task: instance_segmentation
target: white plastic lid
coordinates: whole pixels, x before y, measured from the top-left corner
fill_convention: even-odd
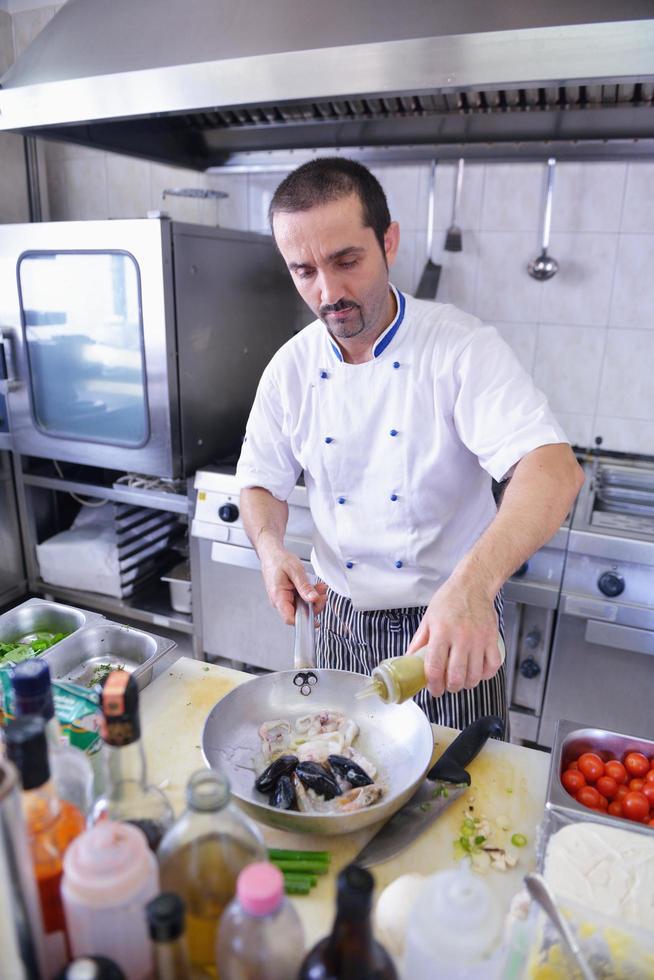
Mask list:
[[[103,820],[71,842],[64,857],[64,874],[63,887],[70,896],[83,903],[97,907],[110,907],[119,905],[131,898],[157,869],[156,859],[149,849],[145,836],[136,826],[107,820]]]

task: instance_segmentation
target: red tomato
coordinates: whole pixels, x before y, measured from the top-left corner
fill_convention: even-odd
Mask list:
[[[603,811],[607,811],[609,802],[607,798],[600,793],[599,796],[599,801],[598,808]]]
[[[577,771],[579,767],[578,766],[578,762],[575,760],[568,765],[568,770],[572,770]]]
[[[654,808],[654,782],[650,782],[646,781],[641,791],[645,795],[649,802],[651,808]]]
[[[623,764],[617,760],[611,760],[605,764],[605,775],[609,776],[614,779],[619,784],[626,783],[628,778],[626,770]]]
[[[592,786],[583,786],[576,795],[575,799],[583,805],[590,808],[595,809],[599,808],[600,802],[602,798],[597,790]]]
[[[574,796],[586,783],[585,779],[582,773],[577,770],[567,769],[563,774],[561,778],[562,784],[569,793]]]
[[[652,766],[647,774],[645,778],[646,782],[654,782],[654,766]]]
[[[620,802],[622,801],[629,791],[628,787],[623,784],[618,787],[616,792],[615,799]]]
[[[628,819],[639,822],[643,820],[649,813],[649,802],[646,796],[638,792],[629,792],[622,801],[623,815]]]
[[[629,789],[632,791],[636,791],[641,792],[645,784],[645,780],[638,778],[634,778],[629,781]]]
[[[614,800],[609,804],[608,809],[608,813],[614,816],[618,817],[622,817],[622,806],[620,802]]]
[[[650,768],[650,763],[646,756],[639,752],[628,752],[624,759],[624,765],[630,775],[634,777],[644,777],[648,772]]]
[[[652,827],[654,827],[654,819],[652,819],[648,821],[648,825]]]
[[[611,800],[615,798],[618,788],[618,784],[615,779],[611,778],[610,776],[604,775],[599,778],[595,784],[598,791],[604,796]]]
[[[579,769],[584,776],[587,782],[594,783],[604,774],[604,764],[600,757],[594,753],[584,753],[579,757],[578,762]]]

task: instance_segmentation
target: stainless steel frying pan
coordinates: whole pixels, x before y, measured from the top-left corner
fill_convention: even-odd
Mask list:
[[[202,751],[207,764],[222,769],[229,778],[234,799],[253,819],[289,831],[333,835],[349,833],[388,818],[407,802],[424,778],[433,753],[433,735],[429,720],[412,701],[399,705],[385,704],[377,698],[358,700],[354,696],[367,681],[361,674],[336,670],[319,670],[314,667],[312,615],[304,603],[297,603],[295,660],[296,669],[260,676],[236,688],[215,705],[207,717],[202,736]],[[305,813],[279,810],[268,805],[265,797],[254,789],[256,761],[262,751],[258,731],[263,722],[283,718],[290,720],[325,709],[337,709],[355,720],[361,730],[354,746],[374,763],[386,785],[386,791],[379,803],[361,810],[342,814]]]

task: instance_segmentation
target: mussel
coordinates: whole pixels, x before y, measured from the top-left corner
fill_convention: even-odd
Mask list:
[[[265,769],[255,781],[255,789],[263,793],[270,793],[282,776],[288,776],[293,772],[298,764],[298,758],[294,755],[283,755],[278,758]]]
[[[336,776],[347,782],[353,787],[360,787],[371,785],[373,781],[360,765],[352,760],[340,755],[330,755],[328,758],[329,765]]]
[[[283,810],[297,810],[298,808],[296,793],[292,778],[289,774],[283,774],[277,781],[269,797],[269,803],[270,805]]]
[[[299,779],[305,788],[313,790],[317,794],[329,800],[341,794],[341,790],[336,781],[326,768],[318,763],[306,761],[307,762],[300,762],[295,769],[295,774]]]

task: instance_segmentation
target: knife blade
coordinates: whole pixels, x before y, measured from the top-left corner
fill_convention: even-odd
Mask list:
[[[471,779],[465,767],[470,764],[483,747],[489,737],[501,738],[504,731],[503,721],[495,716],[485,716],[475,721],[459,734],[430,770],[416,792],[404,806],[388,820],[355,857],[354,862],[365,868],[384,862],[392,858],[420,836],[440,815],[446,808],[468,789]]]

